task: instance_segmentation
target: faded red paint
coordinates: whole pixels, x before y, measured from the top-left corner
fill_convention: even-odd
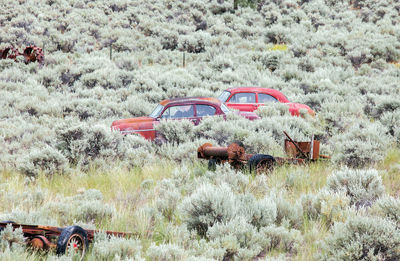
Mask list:
[[[256,110],[261,106],[266,106],[266,103],[259,102],[259,94],[266,94],[271,96],[277,100],[278,102],[287,104],[289,108],[289,112],[294,116],[300,116],[300,109],[305,109],[311,116],[315,116],[315,112],[308,106],[304,104],[290,102],[286,97],[286,96],[279,91],[274,89],[265,88],[259,87],[238,87],[236,88],[230,88],[225,91],[230,93],[228,97],[225,102],[225,103],[229,108],[236,109],[240,111],[245,111],[252,112]],[[254,102],[242,103],[230,102],[231,98],[238,93],[251,93],[255,94],[255,98]]]
[[[198,115],[197,105],[207,105],[212,107],[216,110],[214,116],[222,115],[225,119],[225,113],[221,107],[222,106],[226,106],[216,98],[210,97],[187,97],[185,98],[181,98],[167,99],[160,102],[159,106],[164,106],[157,114],[152,117],[149,116],[132,118],[117,120],[112,123],[111,128],[113,130],[118,130],[125,134],[129,134],[134,133],[138,134],[149,140],[155,140],[157,136],[156,132],[155,127],[160,121],[164,112],[170,108],[176,106],[193,106],[193,117],[169,118],[169,120],[180,120],[184,119],[192,121],[196,126],[200,122],[203,117]],[[259,118],[255,113],[249,112],[239,112],[238,114],[250,120],[258,119]]]

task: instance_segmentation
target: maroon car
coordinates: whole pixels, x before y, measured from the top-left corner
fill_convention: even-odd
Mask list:
[[[231,112],[226,105],[216,98],[208,97],[189,97],[187,98],[183,98],[167,99],[160,102],[160,103],[149,116],[124,119],[114,121],[111,126],[112,130],[118,130],[125,134],[134,133],[141,134],[145,139],[154,140],[156,137],[155,125],[158,124],[161,119],[176,120],[186,119],[191,121],[197,126],[203,117],[223,115],[225,119],[226,114]],[[258,119],[259,117],[254,112],[235,112],[250,120]]]

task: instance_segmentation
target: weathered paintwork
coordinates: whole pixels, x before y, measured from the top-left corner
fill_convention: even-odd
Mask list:
[[[236,109],[240,111],[245,111],[252,112],[256,110],[261,106],[265,106],[268,104],[265,102],[261,102],[259,96],[263,94],[271,96],[278,102],[287,104],[289,108],[289,112],[294,116],[300,116],[300,110],[303,109],[307,111],[310,115],[315,116],[315,112],[308,106],[304,104],[290,102],[280,91],[273,89],[258,87],[238,87],[236,88],[230,88],[225,91],[221,94],[219,99],[226,104],[229,108]],[[238,102],[233,102],[232,99],[233,96],[239,93],[250,93],[254,94],[255,99],[251,102],[244,102],[246,103]],[[226,96],[224,98],[223,96],[225,92]],[[226,92],[230,92],[228,96]]]
[[[209,97],[187,97],[183,98],[167,99],[160,102],[160,104],[156,107],[154,112],[149,116],[140,117],[117,120],[112,123],[111,128],[113,130],[118,130],[125,134],[136,133],[149,140],[155,140],[157,135],[155,127],[163,118],[170,120],[180,120],[184,119],[192,121],[196,126],[204,116],[201,116],[198,111],[199,105],[204,105],[209,106],[215,109],[212,115],[205,115],[208,116],[215,116],[222,115],[225,119],[225,115],[230,111],[222,102],[215,98]],[[172,107],[179,107],[182,106],[192,106],[193,110],[191,117],[164,117],[167,110]],[[255,113],[249,112],[239,112],[240,115],[250,120],[258,119],[259,117]]]

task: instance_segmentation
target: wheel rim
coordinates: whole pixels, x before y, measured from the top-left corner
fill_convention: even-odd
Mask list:
[[[80,253],[81,259],[82,259],[85,254],[84,238],[81,236],[77,234],[73,234],[69,239],[67,244],[66,251],[69,252],[71,251],[73,254],[78,253]]]
[[[273,161],[272,161],[269,159],[264,159],[266,160],[262,160],[257,163],[255,171],[256,171],[256,174],[260,174],[267,173],[271,171],[272,171],[273,167]]]

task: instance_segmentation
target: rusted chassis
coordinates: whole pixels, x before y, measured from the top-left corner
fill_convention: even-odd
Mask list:
[[[2,50],[0,50],[0,58],[3,59],[12,59],[17,62],[17,57],[19,56],[23,56],[24,58],[24,62],[27,64],[33,62],[37,62],[41,64],[43,63],[44,59],[44,54],[42,49],[41,48],[34,45],[31,45],[26,47],[22,53],[16,48],[14,47],[8,47]]]
[[[78,226],[71,226],[63,228],[50,226],[32,225],[19,224],[9,221],[0,222],[0,232],[8,225],[12,225],[13,229],[21,228],[27,244],[36,249],[44,249],[42,250],[56,249],[57,254],[64,254],[71,248],[81,253],[81,260],[87,251],[88,243],[93,241],[95,233],[100,231],[92,230],[85,230]],[[130,236],[131,233],[116,232],[110,231],[103,231],[108,235],[123,237]]]
[[[284,148],[286,153],[289,157],[288,158],[278,157],[274,157],[270,155],[262,154],[246,154],[243,144],[239,142],[235,142],[226,147],[214,147],[209,143],[205,143],[197,149],[198,158],[209,160],[209,169],[215,168],[215,165],[227,162],[237,169],[248,166],[250,170],[259,173],[266,172],[272,170],[275,165],[292,164],[304,164],[311,161],[315,161],[321,158],[329,158],[328,156],[320,155],[319,152],[320,142],[312,138],[311,142],[299,142],[292,140],[288,134],[284,132],[287,138],[285,139]]]

